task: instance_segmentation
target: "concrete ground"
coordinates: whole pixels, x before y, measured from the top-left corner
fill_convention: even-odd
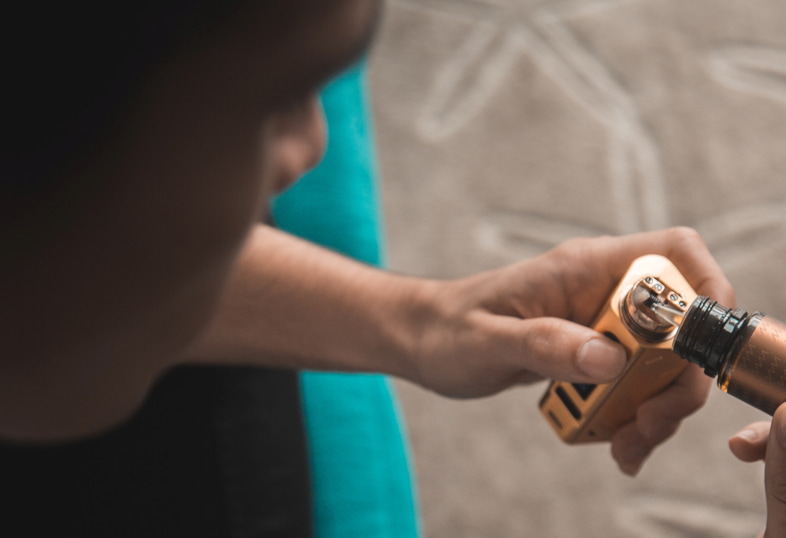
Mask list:
[[[381,158],[391,269],[431,277],[455,277],[506,264],[543,251],[571,236],[634,232],[685,223],[700,230],[736,288],[740,306],[786,319],[786,288],[782,281],[786,244],[786,3],[775,0],[394,0],[389,2],[380,37],[372,54],[372,86]],[[483,401],[451,402],[400,382],[399,389],[412,440],[426,536],[430,538],[595,537],[751,537],[763,527],[762,466],[737,462],[727,450],[726,438],[763,414],[714,389],[708,405],[684,423],[676,437],[658,451],[635,480],[619,474],[605,446],[568,447],[560,443],[536,410],[544,385],[519,389]]]

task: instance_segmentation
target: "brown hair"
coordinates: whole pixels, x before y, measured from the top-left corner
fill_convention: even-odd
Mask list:
[[[0,195],[34,194],[57,179],[60,171],[82,155],[97,141],[112,135],[123,120],[123,113],[145,79],[166,59],[198,42],[210,40],[229,18],[248,5],[261,4],[272,12],[287,4],[286,0],[267,0],[260,2],[222,0],[141,0],[129,3],[101,2],[17,2],[11,7],[3,8],[3,28],[0,32],[0,47],[3,67],[2,136],[0,143]]]

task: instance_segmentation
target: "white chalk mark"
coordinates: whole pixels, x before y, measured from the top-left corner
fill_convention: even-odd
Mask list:
[[[551,46],[557,51],[562,61],[587,81],[586,85],[561,86],[571,94],[584,90],[586,103],[588,92],[603,106],[594,108],[600,120],[604,124],[616,141],[623,143],[630,167],[623,168],[612,160],[619,157],[619,151],[609,151],[609,164],[612,174],[625,170],[626,176],[611,179],[614,187],[620,188],[623,181],[630,185],[618,191],[632,194],[627,200],[619,200],[623,204],[628,204],[640,217],[641,229],[655,229],[665,227],[670,220],[666,181],[662,170],[659,150],[645,128],[634,100],[617,82],[615,78],[598,57],[590,53],[567,28],[563,21],[575,16],[563,6],[559,13],[549,10],[540,11],[533,17],[537,27]],[[618,223],[622,232],[630,231],[631,219],[622,211],[618,214],[622,220]],[[621,2],[601,2],[606,8],[619,6]],[[578,4],[582,14],[591,13],[585,4]]]
[[[722,85],[735,90],[786,103],[786,50],[759,46],[745,45],[743,46],[731,46],[715,50],[708,58],[708,66],[711,73]]]
[[[478,23],[451,59],[437,75],[431,92],[424,105],[423,112],[416,125],[417,132],[427,140],[436,141],[450,136],[479,112],[504,80],[514,63],[516,47],[510,36],[499,31],[498,27],[487,22]],[[474,75],[470,71],[477,71]]]
[[[437,72],[416,124],[417,133],[428,141],[441,141],[457,133],[490,102],[516,61],[523,55],[530,57],[561,91],[604,128],[607,134],[607,158],[610,206],[615,214],[615,233],[625,233],[663,228],[673,224],[669,209],[668,186],[658,145],[647,130],[635,100],[618,82],[608,67],[579,41],[569,28],[568,21],[597,16],[641,0],[570,0],[530,9],[520,3],[513,7],[462,0],[396,0],[402,4],[454,16],[474,26],[463,42]],[[786,244],[786,202],[774,202],[740,208],[709,220],[694,223],[727,267],[735,261]],[[727,46],[713,51],[707,59],[708,70],[717,81],[731,89],[786,103],[786,50],[747,44]],[[591,235],[599,230],[560,218],[504,214],[485,216],[476,226],[475,237],[482,247],[493,250],[520,249],[527,243],[536,251],[576,236]],[[750,237],[767,238],[760,241]]]
[[[572,2],[561,4],[556,8],[541,8],[528,13],[519,10],[498,8],[493,16],[477,22],[474,29],[437,73],[416,126],[417,132],[427,141],[440,141],[456,133],[487,105],[513,65],[522,54],[528,54],[560,89],[602,125],[608,132],[607,164],[609,168],[610,192],[615,201],[617,227],[619,232],[629,232],[666,227],[670,221],[666,182],[662,170],[658,148],[645,129],[633,99],[618,83],[601,61],[581,45],[565,24],[566,19],[597,14],[602,9],[612,9],[633,0],[599,0],[595,2]]]

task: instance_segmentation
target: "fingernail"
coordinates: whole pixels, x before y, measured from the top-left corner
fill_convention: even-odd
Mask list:
[[[733,435],[733,438],[739,438],[745,441],[752,443],[756,442],[759,438],[759,434],[754,430],[749,429],[745,429]]]
[[[577,365],[580,370],[594,380],[601,381],[605,381],[613,379],[621,373],[624,368],[626,360],[625,354],[621,347],[615,343],[598,338],[595,338],[588,341],[583,345],[578,354]]]
[[[643,466],[643,462],[638,463],[618,463],[618,466],[621,471],[628,476],[632,477],[636,477],[640,471]]]
[[[638,474],[651,451],[651,447],[636,443],[630,446],[623,455],[619,456],[617,461],[618,465],[622,472],[632,477]]]

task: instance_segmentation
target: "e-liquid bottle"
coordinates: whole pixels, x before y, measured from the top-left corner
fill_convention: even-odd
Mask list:
[[[673,341],[673,351],[683,358],[701,366],[709,377],[717,377],[718,386],[724,391],[765,412],[772,415],[780,404],[786,401],[786,325],[759,312],[751,314],[743,310],[727,308],[706,297],[699,296],[692,304],[679,323],[679,327]]]

